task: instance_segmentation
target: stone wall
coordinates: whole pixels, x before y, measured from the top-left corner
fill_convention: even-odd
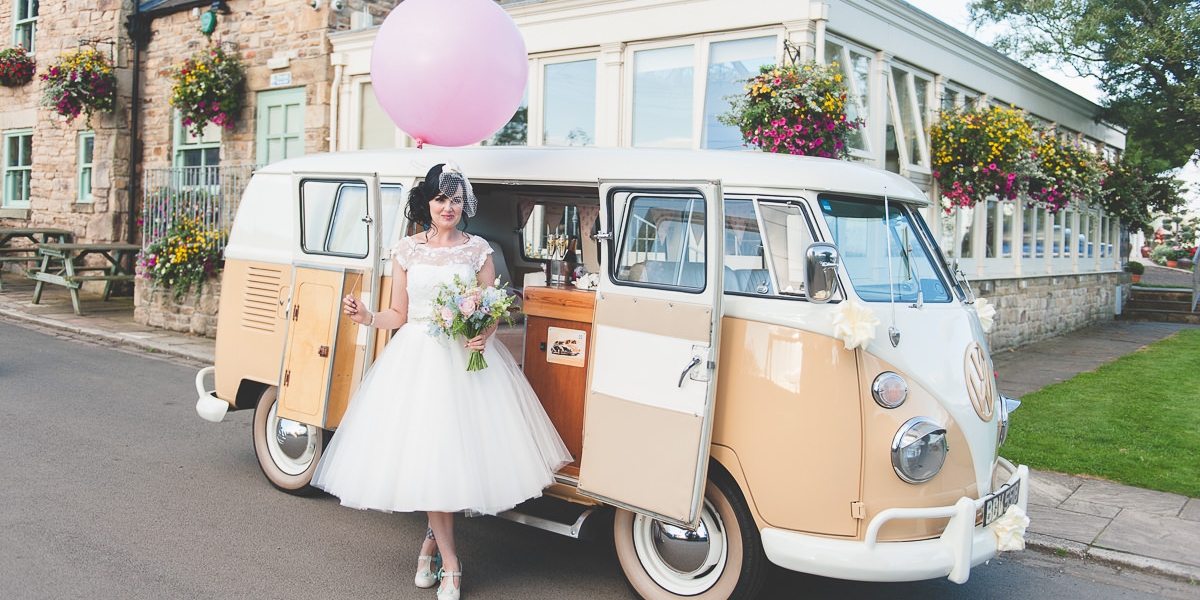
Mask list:
[[[1096,323],[1114,320],[1118,295],[1122,295],[1121,306],[1125,304],[1129,296],[1131,279],[1125,272],[1102,273],[972,281],[977,297],[987,299],[997,310],[993,330],[988,334],[991,351],[996,352],[1043,340]]]
[[[156,285],[154,281],[140,276],[136,279],[134,299],[134,322],[149,326],[188,333],[211,338],[215,338],[217,330],[217,317],[223,270],[214,278],[210,278],[198,291],[194,288],[177,300],[172,290],[164,286]]]

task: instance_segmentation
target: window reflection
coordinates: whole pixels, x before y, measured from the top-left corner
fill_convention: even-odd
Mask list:
[[[687,148],[692,146],[694,55],[693,45],[639,51],[634,53],[633,125],[632,146],[643,146]]]
[[[724,98],[743,94],[745,79],[758,75],[760,66],[775,63],[776,38],[771,36],[711,43],[706,85],[701,147],[712,149],[738,149],[744,146],[740,130],[736,127],[719,123],[716,117],[730,110],[730,102]]]
[[[595,140],[596,80],[596,59],[546,65],[544,71],[544,93],[543,144],[549,146],[580,146],[593,145]]]

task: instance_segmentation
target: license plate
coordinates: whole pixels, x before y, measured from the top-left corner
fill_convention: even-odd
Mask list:
[[[1002,489],[986,500],[983,507],[983,521],[984,527],[1002,516],[1009,507],[1017,503],[1020,489],[1020,479],[1012,484]]]

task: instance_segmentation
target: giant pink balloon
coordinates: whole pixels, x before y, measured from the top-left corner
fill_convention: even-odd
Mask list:
[[[524,41],[516,25],[502,8],[492,0],[404,0],[391,11],[378,32],[371,56],[372,84],[379,103],[398,127],[419,142],[445,146],[467,145],[486,139],[506,124],[522,102],[528,71],[528,60]]]

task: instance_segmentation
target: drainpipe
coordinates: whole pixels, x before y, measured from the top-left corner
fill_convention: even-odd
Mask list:
[[[334,66],[334,74],[330,99],[330,120],[329,151],[334,152],[338,150],[340,95],[340,89],[345,67],[345,56],[341,53],[332,54],[331,60]]]
[[[127,241],[132,244],[138,243],[137,226],[136,196],[137,186],[136,178],[138,166],[141,160],[142,148],[140,141],[140,74],[141,68],[140,53],[143,41],[148,40],[150,32],[150,23],[148,19],[143,18],[140,8],[141,0],[133,0],[133,12],[126,24],[130,36],[133,55],[132,72],[129,170],[128,193],[129,219],[127,226]]]

